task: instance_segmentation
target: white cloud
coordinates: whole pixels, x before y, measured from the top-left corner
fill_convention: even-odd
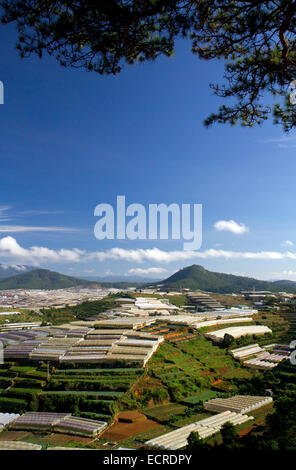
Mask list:
[[[22,263],[29,262],[35,265],[44,262],[64,263],[71,262],[81,262],[113,260],[121,260],[140,263],[146,261],[161,263],[166,263],[182,261],[191,261],[202,259],[225,259],[229,260],[234,259],[274,260],[291,259],[296,260],[296,254],[290,251],[282,252],[271,251],[249,252],[239,252],[227,250],[215,249],[210,249],[203,251],[164,251],[157,248],[128,250],[120,248],[114,248],[105,251],[89,252],[75,248],[73,249],[63,249],[55,250],[44,247],[35,246],[28,248],[23,248],[12,236],[7,236],[0,239],[0,253],[3,258],[7,258],[14,261],[18,260]]]
[[[296,273],[296,271],[290,270],[285,270],[281,272],[274,272],[271,274],[271,278],[273,279],[280,280],[290,280],[295,281]]]
[[[283,136],[276,138],[272,138],[263,140],[262,142],[265,143],[275,143],[279,149],[280,148],[284,149],[295,148],[296,146],[296,136],[292,135],[288,136]]]
[[[296,276],[296,272],[291,270],[286,270],[282,272],[283,275],[294,276]]]
[[[1,222],[5,221],[9,221],[11,219],[7,218],[6,211],[10,209],[10,206],[0,206],[0,220]]]
[[[285,246],[294,246],[294,243],[292,241],[288,240],[285,241],[280,245]]]
[[[242,223],[238,223],[233,220],[225,221],[227,220],[219,220],[221,221],[217,221],[214,225],[214,228],[218,231],[227,231],[240,235],[249,232],[249,228],[244,224]]]
[[[74,232],[81,231],[81,229],[64,227],[44,226],[35,226],[13,225],[3,225],[3,222],[11,221],[11,218],[7,218],[7,213],[12,207],[7,205],[5,206],[0,206],[0,233],[8,233],[31,232]],[[30,215],[55,214],[64,213],[61,211],[45,211],[33,210],[31,211],[24,211],[19,214],[24,215]]]
[[[27,270],[26,266],[13,264],[8,265],[6,264],[0,264],[0,265],[3,270],[7,270],[11,268],[15,269],[16,270],[22,272],[20,271],[25,271]]]
[[[30,232],[75,232],[80,231],[82,230],[76,228],[58,227],[50,227],[28,226],[6,225],[0,225],[0,233],[9,233]]]
[[[5,212],[11,208],[11,207],[7,205],[5,206],[0,206],[0,215],[2,218],[2,213],[3,213]]]
[[[128,270],[128,273],[131,274],[135,274],[141,276],[151,275],[155,275],[166,273],[167,271],[166,269],[159,267],[152,267],[150,268],[133,268]]]
[[[131,261],[141,262],[148,261],[168,263],[172,262],[199,259],[248,259],[269,260],[292,259],[296,259],[296,253],[286,252],[285,253],[261,251],[262,252],[240,252],[225,250],[210,249],[203,251],[163,251],[156,248],[144,250],[145,249],[129,250],[118,248],[114,248],[103,252],[95,252],[88,255],[93,259],[97,259],[101,261],[108,259]]]
[[[82,260],[83,251],[77,249],[67,250],[66,249],[54,250],[44,247],[31,247],[28,249],[21,247],[14,238],[10,236],[6,236],[0,240],[0,252],[2,256],[14,259],[24,260],[32,262],[34,264],[38,264],[44,261],[61,262],[76,262]]]
[[[63,214],[66,212],[62,210],[26,210],[21,212],[20,211],[20,215],[28,216],[33,215],[31,216],[48,215],[58,215]]]

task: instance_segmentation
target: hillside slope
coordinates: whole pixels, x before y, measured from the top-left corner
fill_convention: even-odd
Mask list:
[[[68,276],[59,273],[44,269],[34,269],[34,270],[20,274],[4,279],[0,279],[0,289],[53,289],[66,288],[73,287],[81,285],[91,285],[92,283],[86,280]]]
[[[199,289],[207,291],[226,293],[239,292],[243,290],[251,290],[254,288],[255,290],[284,291],[296,293],[296,282],[290,281],[281,281],[269,282],[247,277],[209,271],[198,264],[183,268],[174,274],[161,282],[164,286],[172,288],[187,288],[193,290]]]

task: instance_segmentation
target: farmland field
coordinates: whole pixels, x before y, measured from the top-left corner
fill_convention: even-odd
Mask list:
[[[138,368],[98,369],[55,369],[50,367],[48,372],[44,370],[44,365],[25,366],[17,363],[7,363],[0,370],[0,411],[13,411],[17,412],[34,411],[54,411],[73,412],[77,415],[93,418],[103,417],[107,420],[111,420],[118,407],[118,401],[143,373],[143,369]]]
[[[285,321],[287,321],[289,325],[289,329],[287,333],[286,338],[287,342],[296,339],[296,312],[284,312],[280,314]]]
[[[142,329],[157,334],[162,333],[165,339],[144,369],[123,367],[113,368],[91,367],[67,365],[57,368],[52,365],[17,362],[8,362],[0,367],[0,411],[11,411],[16,412],[35,411],[67,412],[86,418],[103,420],[113,424],[97,441],[81,441],[81,446],[93,447],[103,449],[108,441],[117,442],[124,446],[138,448],[147,440],[169,431],[212,415],[204,411],[200,402],[216,397],[232,395],[236,393],[248,393],[260,384],[263,392],[268,384],[263,373],[242,367],[239,361],[232,358],[227,349],[217,345],[208,339],[200,332],[192,332],[190,328],[161,322]],[[288,332],[288,320],[275,313],[259,313],[256,321],[271,327],[274,332],[273,338],[280,339]],[[55,435],[44,435],[31,433],[25,438],[30,442],[40,442],[45,447],[53,445],[73,446],[80,440],[61,438]],[[277,374],[283,382],[287,381],[291,390],[296,386],[295,376],[287,366],[281,364],[277,369]],[[126,410],[142,413],[143,419],[130,422],[118,422],[118,416]],[[270,338],[260,338],[256,342],[270,342]],[[258,415],[258,421],[265,418]],[[247,340],[254,341],[255,337]]]
[[[206,401],[214,398],[217,396],[217,392],[215,392],[210,390],[199,394],[192,397],[187,398],[182,401],[186,404],[195,404],[201,401]]]
[[[173,416],[184,415],[186,407],[184,405],[176,403],[172,403],[170,404],[146,408],[141,411],[148,417],[155,420],[160,423],[167,423],[170,419]]]
[[[120,422],[120,418],[121,414],[118,415],[114,424],[103,433],[102,438],[109,440],[116,441],[121,441],[129,437],[140,433],[145,432],[156,429],[156,428],[160,428],[160,424],[154,421],[147,419],[145,415],[138,412],[133,412],[135,413],[130,413],[132,418],[130,422]]]

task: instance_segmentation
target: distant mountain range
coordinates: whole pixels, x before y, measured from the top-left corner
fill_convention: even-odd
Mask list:
[[[44,269],[34,269],[21,274],[20,274],[0,280],[0,289],[56,289],[73,287],[81,285],[88,286],[92,285],[92,282],[84,279],[80,279],[73,277],[67,276],[59,273]]]
[[[229,274],[213,272],[207,270],[199,265],[191,265],[180,270],[168,278],[162,281],[161,285],[168,288],[187,288],[193,290],[197,290],[197,289],[214,292],[225,293],[237,293],[243,290],[266,290],[275,292],[278,291],[285,291],[293,293],[296,293],[296,282],[287,280],[271,281],[264,281],[242,276],[238,276]]]
[[[133,276],[117,275],[113,274],[115,275],[97,276],[80,276],[84,279],[89,280],[94,282],[105,283],[138,283],[142,284],[147,283],[151,283],[160,282],[161,280],[162,279],[158,279],[140,276]]]
[[[126,288],[131,286],[140,287],[154,286],[161,284],[164,288],[175,289],[186,288],[192,290],[202,290],[223,293],[238,293],[244,290],[266,290],[274,292],[279,291],[284,291],[296,293],[296,282],[287,280],[269,281],[264,281],[247,277],[209,271],[198,265],[193,265],[182,269],[163,281],[153,281],[141,278],[113,277],[96,277],[85,279],[78,278],[65,275],[45,269],[37,269],[26,266],[12,266],[3,268],[0,264],[0,290],[9,289],[56,289],[73,287],[78,286],[90,286],[97,284],[106,287]],[[11,272],[15,273],[15,271],[21,274],[9,275]],[[4,278],[3,273],[9,274]]]

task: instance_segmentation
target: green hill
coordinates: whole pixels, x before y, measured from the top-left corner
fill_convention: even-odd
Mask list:
[[[239,292],[243,290],[258,290],[281,291],[296,293],[296,282],[288,281],[279,281],[269,282],[247,277],[209,271],[198,265],[193,265],[180,270],[160,283],[166,287],[173,288],[187,288],[193,290],[197,289],[214,292],[226,293]]]
[[[34,269],[34,270],[20,274],[4,279],[0,279],[0,289],[53,289],[66,288],[73,287],[81,285],[90,285],[93,283],[86,280],[80,279],[73,277],[67,276],[59,273],[44,269]]]

